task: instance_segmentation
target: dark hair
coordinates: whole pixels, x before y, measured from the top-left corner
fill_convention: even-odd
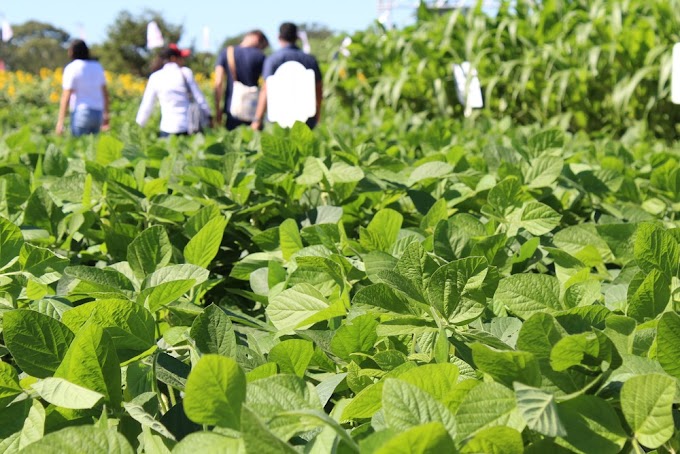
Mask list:
[[[255,29],[248,32],[247,35],[253,35],[257,37],[258,41],[258,47],[261,49],[265,49],[269,46],[269,42],[266,36],[261,29]]]
[[[284,41],[292,44],[296,42],[298,38],[298,29],[296,25],[287,21],[286,23],[281,24],[280,29],[280,36],[279,34],[280,39]]]
[[[80,39],[75,39],[71,44],[69,48],[69,54],[72,60],[91,60],[89,49],[84,41]]]
[[[164,49],[163,49],[159,55],[162,61],[167,62],[172,58],[179,58],[181,57],[181,53],[179,49],[175,48],[168,47]]]

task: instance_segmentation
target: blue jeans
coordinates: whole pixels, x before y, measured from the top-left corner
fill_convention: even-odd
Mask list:
[[[186,132],[173,133],[169,133],[164,131],[159,131],[158,136],[160,138],[168,138],[172,136],[187,136],[190,135]]]
[[[97,110],[81,107],[72,112],[71,117],[71,131],[73,136],[77,137],[86,134],[95,134],[99,133],[102,124],[103,114],[102,110]]]

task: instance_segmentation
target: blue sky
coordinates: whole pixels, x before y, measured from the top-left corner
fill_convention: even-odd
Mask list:
[[[185,30],[180,45],[189,46],[193,41],[199,50],[215,50],[223,39],[253,28],[262,28],[274,45],[279,24],[284,21],[303,22],[318,22],[338,31],[353,31],[367,28],[377,17],[376,1],[372,0],[342,0],[338,1],[320,0],[187,0],[61,0],[0,0],[0,14],[11,23],[20,23],[32,19],[51,23],[64,29],[75,37],[79,37],[83,29],[87,43],[101,42],[106,37],[106,29],[114,20],[119,11],[127,10],[136,15],[147,9],[159,10],[169,22],[183,25]],[[203,49],[203,29],[206,25],[210,30],[211,49]],[[395,21],[404,21],[413,11],[405,9],[395,14]]]

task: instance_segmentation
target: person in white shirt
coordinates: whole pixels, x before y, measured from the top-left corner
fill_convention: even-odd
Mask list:
[[[91,59],[88,47],[83,40],[73,40],[68,51],[72,61],[64,68],[62,80],[63,89],[55,132],[60,136],[63,132],[67,108],[70,106],[71,116],[71,131],[73,136],[80,136],[86,134],[95,134],[102,130],[107,130],[109,125],[109,99],[104,71],[99,62]]]
[[[164,50],[160,55],[164,62],[163,67],[150,75],[135,122],[142,126],[146,125],[153,111],[156,99],[159,100],[161,111],[160,131],[159,136],[164,137],[171,135],[187,135],[188,126],[189,107],[193,97],[206,116],[210,116],[210,109],[204,96],[195,81],[191,69],[181,66],[183,56],[182,51],[173,46]]]

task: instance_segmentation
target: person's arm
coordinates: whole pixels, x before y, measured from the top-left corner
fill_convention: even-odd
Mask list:
[[[65,118],[69,103],[73,90],[71,89],[64,89],[60,100],[60,104],[57,124],[55,130],[56,134],[59,135],[63,134],[64,128],[64,124]]]
[[[315,119],[317,123],[320,121],[321,108],[322,104],[323,90],[323,82],[324,81],[320,80],[316,82],[316,112]]]
[[[221,126],[222,122],[223,110],[221,104],[222,94],[224,93],[225,73],[225,69],[219,65],[215,67],[214,95],[215,116],[217,124]]]
[[[267,107],[267,84],[265,80],[261,88],[259,96],[258,103],[256,111],[255,118],[251,124],[251,128],[254,130],[258,130],[262,129],[263,120]]]
[[[104,104],[102,127],[102,131],[108,131],[110,127],[109,120],[110,122],[110,100],[108,90],[105,84],[102,87],[102,92]]]
[[[148,121],[153,111],[154,106],[157,94],[154,85],[153,80],[151,77],[148,82],[137,114],[136,121],[140,126],[144,126]]]
[[[320,119],[322,102],[323,96],[323,79],[322,74],[317,61],[313,58],[313,69],[315,73],[316,85],[316,113],[315,118],[317,124]]]

